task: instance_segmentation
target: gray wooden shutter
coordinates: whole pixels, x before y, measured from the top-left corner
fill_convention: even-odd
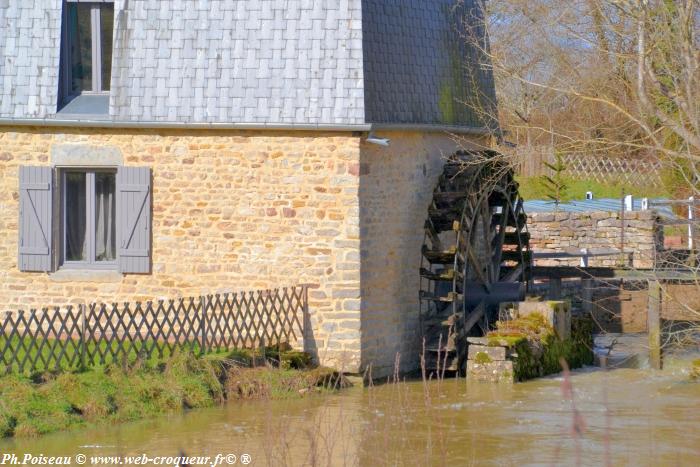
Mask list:
[[[149,273],[151,264],[151,168],[135,167],[119,167],[117,174],[117,225],[118,263],[119,271],[123,273]]]
[[[22,271],[37,271],[50,272],[53,268],[52,251],[53,189],[52,191],[53,172],[51,167],[39,167],[21,166],[19,170],[19,241],[18,267]]]

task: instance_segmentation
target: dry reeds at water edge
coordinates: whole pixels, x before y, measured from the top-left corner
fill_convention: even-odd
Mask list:
[[[439,369],[429,370],[425,363],[425,349],[420,354],[421,370],[417,379],[401,375],[402,354],[395,355],[393,370],[388,376],[380,378],[373,377],[373,367],[369,365],[364,373],[365,388],[343,398],[324,402],[310,411],[300,422],[303,428],[295,431],[288,422],[280,420],[272,407],[267,408],[264,442],[267,465],[306,465],[315,466],[338,465],[348,466],[361,465],[454,465],[455,459],[465,465],[480,465],[485,453],[472,448],[480,443],[478,420],[465,419],[465,412],[451,408],[455,403],[468,395],[470,386],[462,376],[447,372],[445,355],[441,352]],[[576,404],[573,381],[566,362],[561,362],[564,371],[561,385],[562,399],[570,403],[571,423],[563,435],[577,444],[577,460],[581,457],[580,449],[587,426]],[[464,439],[465,433],[474,433],[474,439]],[[554,452],[554,459],[559,459],[563,452]]]

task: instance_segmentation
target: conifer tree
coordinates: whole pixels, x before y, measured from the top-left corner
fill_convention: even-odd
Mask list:
[[[561,153],[557,152],[553,163],[548,162],[544,162],[544,165],[552,172],[552,176],[546,175],[541,176],[541,182],[546,190],[546,197],[554,202],[554,203],[557,208],[565,196],[568,189],[564,174],[567,168],[562,156]]]

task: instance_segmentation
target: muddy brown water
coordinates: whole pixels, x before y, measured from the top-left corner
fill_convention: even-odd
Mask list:
[[[511,386],[468,383],[464,379],[424,384],[420,381],[363,388],[355,387],[333,395],[316,395],[297,400],[232,403],[222,407],[116,426],[104,426],[26,440],[0,442],[0,453],[59,455],[126,455],[173,456],[183,451],[192,456],[236,455],[236,465],[241,465],[241,455],[248,454],[254,465],[607,465],[700,466],[700,384],[688,382],[688,375],[680,369],[656,373],[645,370],[622,369],[606,371],[589,369],[573,373],[574,405],[579,414],[579,435],[574,429],[573,402],[563,397],[561,375]]]

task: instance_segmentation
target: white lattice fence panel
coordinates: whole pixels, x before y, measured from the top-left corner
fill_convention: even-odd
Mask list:
[[[564,164],[568,167],[566,171],[569,175],[579,178],[593,179],[601,183],[618,182],[638,186],[651,186],[656,187],[661,186],[661,162],[657,161],[632,159],[599,157],[582,154],[570,154],[563,157]]]

